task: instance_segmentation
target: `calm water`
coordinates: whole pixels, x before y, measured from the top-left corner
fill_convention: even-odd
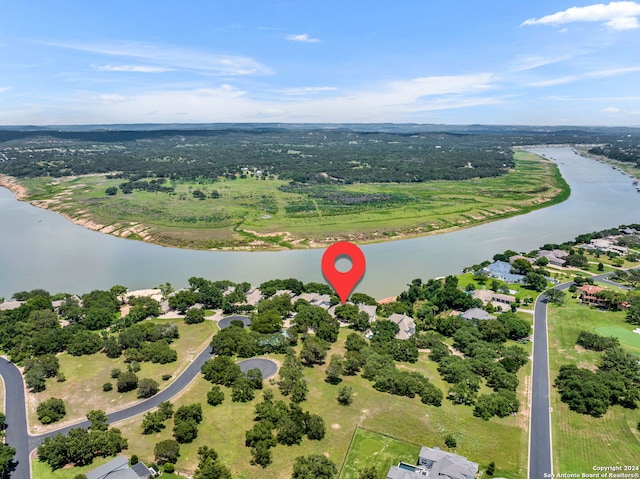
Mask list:
[[[106,289],[119,283],[133,289],[152,287],[167,281],[178,287],[186,285],[190,276],[251,282],[256,285],[267,279],[295,277],[305,281],[324,281],[320,269],[321,250],[305,250],[255,253],[194,251],[169,248],[114,237],[87,230],[71,223],[59,215],[16,200],[11,192],[0,187],[0,295],[8,299],[16,291],[41,288],[54,292],[84,293],[94,289]],[[357,289],[379,298],[398,294],[414,278],[427,278],[459,273],[463,267],[483,261],[504,250],[529,251],[545,243],[557,243],[572,239],[579,234],[630,223],[640,223],[640,195],[631,184],[631,179],[610,167],[576,155],[568,148],[543,148],[535,151],[556,159],[562,173],[572,189],[571,198],[561,204],[523,215],[448,234],[363,246],[367,261],[367,271]]]

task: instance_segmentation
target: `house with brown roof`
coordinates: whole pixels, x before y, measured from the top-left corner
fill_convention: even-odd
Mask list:
[[[609,301],[602,297],[596,294],[606,290],[599,286],[586,284],[580,287],[580,295],[579,297],[582,303],[591,306],[604,307],[608,306]]]

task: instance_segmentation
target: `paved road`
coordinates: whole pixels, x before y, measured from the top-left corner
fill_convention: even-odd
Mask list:
[[[73,428],[89,426],[89,421],[84,421],[40,435],[35,436],[28,434],[26,416],[23,377],[15,365],[4,358],[0,358],[0,374],[4,380],[6,392],[7,438],[6,442],[16,449],[16,454],[10,478],[23,479],[30,477],[29,453],[39,446],[46,438],[61,433],[67,434]],[[202,365],[213,356],[209,346],[200,353],[173,383],[153,397],[132,406],[108,415],[109,423],[113,423],[136,416],[154,408],[161,402],[169,400],[187,387],[200,372]],[[239,363],[243,371],[256,367],[261,369],[266,380],[275,374],[278,368],[276,363],[268,359],[260,358],[252,358]]]
[[[0,373],[5,383],[7,430],[6,442],[17,450],[9,477],[17,479],[25,479],[30,477],[29,454],[47,438],[60,433],[66,434],[72,428],[89,426],[89,421],[84,421],[40,435],[34,436],[28,433],[26,416],[23,377],[15,365],[4,358],[0,358]],[[200,372],[201,366],[212,357],[210,347],[206,347],[192,362],[173,383],[153,397],[127,408],[107,415],[111,424],[143,413],[156,407],[160,402],[167,401],[187,387]]]
[[[551,413],[549,392],[550,388],[548,353],[547,318],[547,296],[543,294],[536,299],[534,314],[533,365],[532,378],[532,394],[530,424],[529,451],[529,479],[544,479],[546,474],[551,474],[553,466],[552,461],[552,445],[550,417]],[[590,277],[594,280],[613,285],[621,286],[606,279],[611,273],[606,273]],[[553,288],[559,290],[564,290],[569,288],[573,282],[567,282]]]
[[[22,479],[30,477],[29,456],[29,438],[26,420],[25,399],[23,382],[23,378],[21,373],[14,364],[3,358],[0,358],[0,374],[4,380],[5,388],[5,400],[6,406],[5,410],[7,427],[6,432],[6,443],[16,449],[16,454],[11,466],[12,470],[10,474],[12,478]]]

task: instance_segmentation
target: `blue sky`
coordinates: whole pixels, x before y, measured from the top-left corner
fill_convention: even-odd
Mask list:
[[[1,125],[193,122],[401,122],[464,124],[583,125],[640,125],[640,2],[626,1],[599,4],[577,0],[496,1],[458,0],[344,1],[198,0],[172,1],[156,0],[64,1],[49,2],[23,0],[0,3],[0,121]]]

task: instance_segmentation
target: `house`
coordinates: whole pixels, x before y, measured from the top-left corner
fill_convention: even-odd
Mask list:
[[[627,227],[627,228],[622,229],[621,228],[620,233],[627,235],[633,235],[639,233],[635,229]]]
[[[491,315],[486,311],[479,308],[471,308],[466,311],[459,316],[466,320],[474,320],[472,319],[483,320],[496,319],[496,317]]]
[[[393,322],[399,326],[399,330],[395,337],[398,339],[405,340],[410,338],[415,332],[415,323],[413,319],[407,315],[403,314],[394,313],[387,318],[388,320]]]
[[[149,469],[144,463],[139,462],[130,467],[127,458],[121,455],[103,465],[86,473],[87,479],[149,479],[157,473],[153,469]]]
[[[513,255],[515,256],[510,256],[508,259],[510,264],[514,264],[512,263],[517,259],[523,259],[527,261],[532,264],[533,264],[535,260],[532,258],[521,255]]]
[[[599,251],[606,252],[611,252],[619,254],[625,254],[628,252],[628,248],[616,244],[613,239],[607,238],[599,238],[590,240],[589,249],[595,249]]]
[[[263,295],[259,289],[257,288],[251,288],[246,294],[246,302],[247,304],[252,306],[256,306],[259,301],[263,299]]]
[[[312,305],[321,307],[325,309],[329,308],[331,304],[331,298],[329,294],[307,293],[301,293],[301,294],[291,299],[294,303],[297,300],[301,299],[306,301]]]
[[[369,321],[371,322],[375,321],[376,317],[377,307],[376,305],[371,305],[357,304],[358,308],[360,312],[366,312],[369,317]]]
[[[590,306],[595,306],[602,307],[608,305],[608,300],[599,296],[596,294],[605,290],[606,289],[598,286],[585,284],[580,289],[580,298],[581,302]]]
[[[396,466],[391,466],[386,479],[423,479],[427,477],[430,479],[474,479],[478,471],[478,464],[467,460],[466,457],[440,450],[438,447],[430,448],[423,446],[420,451],[417,465],[412,465],[401,462]]]
[[[563,266],[566,262],[565,258],[569,255],[567,252],[557,249],[552,250],[539,250],[536,256],[537,258],[546,257],[550,264],[556,266]]]
[[[496,261],[481,269],[481,271],[485,273],[489,276],[512,284],[522,283],[524,279],[524,275],[516,274],[511,274],[511,266],[508,262],[500,261]]]
[[[516,302],[515,296],[500,293],[496,293],[490,290],[474,290],[472,293],[472,297],[475,299],[480,299],[484,304],[491,303],[495,306],[507,305],[510,306],[511,304]]]

